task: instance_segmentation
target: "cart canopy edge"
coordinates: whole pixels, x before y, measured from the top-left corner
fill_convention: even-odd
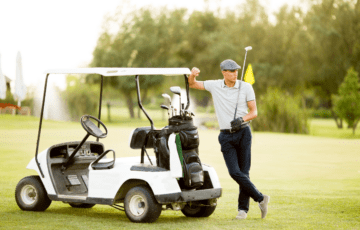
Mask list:
[[[123,76],[146,75],[186,75],[191,74],[190,68],[117,68],[99,67],[94,68],[85,68],[63,69],[51,69],[46,71],[45,74],[98,74],[104,76]]]

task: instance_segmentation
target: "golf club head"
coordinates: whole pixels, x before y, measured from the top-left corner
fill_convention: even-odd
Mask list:
[[[165,93],[161,95],[163,96],[163,97],[168,99],[170,102],[171,105],[171,97],[167,94]]]
[[[175,94],[180,95],[181,95],[181,88],[178,86],[172,86],[174,87],[170,87],[170,91]]]
[[[246,49],[244,50],[249,51],[253,49],[251,48],[253,47],[249,46],[244,48]]]
[[[169,110],[168,106],[164,105],[159,106],[163,109]]]

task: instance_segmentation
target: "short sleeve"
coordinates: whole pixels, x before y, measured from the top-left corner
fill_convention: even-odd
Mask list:
[[[255,100],[255,93],[253,88],[251,84],[248,83],[247,86],[246,95],[246,99],[247,101],[251,101]]]
[[[215,80],[207,80],[205,81],[204,82],[204,86],[205,90],[210,91],[208,92],[212,92],[212,91],[216,85],[217,81]]]

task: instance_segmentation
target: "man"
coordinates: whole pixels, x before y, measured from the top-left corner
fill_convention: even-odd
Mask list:
[[[238,71],[241,67],[233,60],[227,59],[220,64],[220,66],[224,79],[218,80],[197,81],[196,78],[201,71],[194,66],[188,79],[190,88],[209,91],[212,95],[214,103],[215,110],[220,128],[220,133],[218,138],[226,165],[228,169],[230,176],[238,183],[240,188],[238,202],[238,212],[237,219],[246,219],[249,208],[249,203],[250,197],[259,204],[262,219],[266,217],[270,197],[259,192],[250,180],[249,175],[251,159],[251,142],[252,136],[249,121],[257,117],[257,111],[254,91],[251,84],[238,80]],[[234,119],[235,109],[238,101],[236,119]]]

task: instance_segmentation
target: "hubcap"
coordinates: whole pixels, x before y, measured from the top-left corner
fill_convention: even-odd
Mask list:
[[[145,202],[142,196],[138,195],[134,195],[130,200],[130,202],[129,206],[130,210],[133,215],[138,216],[142,215],[145,211]]]
[[[22,201],[27,205],[32,205],[37,199],[37,193],[35,187],[31,185],[26,185],[21,189],[21,193],[20,193]]]

